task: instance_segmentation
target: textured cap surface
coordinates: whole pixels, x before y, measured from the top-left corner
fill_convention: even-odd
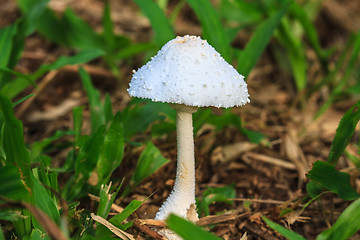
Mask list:
[[[236,71],[233,66],[227,63],[215,49],[199,37],[187,35],[183,37],[178,37],[166,43],[158,53],[145,65],[133,73],[128,92],[131,97],[147,98],[157,102],[162,102],[184,104],[189,106],[206,107],[204,106],[226,107],[240,106],[250,102],[247,87],[243,76]]]

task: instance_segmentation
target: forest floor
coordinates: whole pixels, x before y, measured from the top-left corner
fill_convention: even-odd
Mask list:
[[[262,221],[261,216],[266,216],[274,221],[284,225],[309,239],[314,239],[321,232],[331,226],[339,215],[349,204],[331,193],[324,194],[319,201],[315,201],[302,211],[303,204],[301,200],[307,196],[306,187],[306,174],[316,160],[326,160],[329,153],[330,146],[340,120],[344,113],[355,103],[356,99],[343,99],[335,103],[318,118],[314,120],[314,115],[328,95],[326,88],[315,93],[305,101],[299,101],[301,94],[296,91],[291,74],[284,72],[274,59],[271,48],[267,48],[257,65],[246,79],[252,103],[240,108],[233,108],[232,112],[238,114],[244,122],[246,128],[263,133],[267,139],[260,144],[253,144],[234,127],[230,126],[216,132],[212,125],[204,125],[195,137],[196,165],[196,195],[200,200],[207,187],[220,187],[235,184],[236,197],[231,204],[215,203],[210,206],[210,214],[214,215],[218,212],[226,213],[222,217],[202,218],[203,222],[217,223],[210,231],[225,239],[239,239],[247,232],[248,239],[284,239],[280,235],[271,229]],[[58,70],[52,71],[43,77],[38,84],[39,88],[30,103],[25,102],[15,109],[17,117],[23,121],[26,142],[30,143],[51,136],[56,130],[64,130],[72,128],[72,107],[88,104],[86,94],[77,74],[77,68],[68,66]],[[174,181],[176,166],[176,135],[174,133],[152,141],[171,162],[147,179],[125,198],[116,201],[117,205],[124,207],[133,199],[142,200],[149,197],[135,213],[141,219],[152,219],[162,202],[171,191]],[[340,53],[351,32],[358,31],[360,22],[360,6],[352,1],[328,0],[323,2],[315,23],[323,47],[335,46]],[[107,91],[111,97],[113,106],[116,111],[124,109],[130,99],[126,90],[131,77],[131,70],[140,67],[143,63],[142,57],[138,56],[119,65],[121,76],[119,80],[115,78],[102,62],[95,61],[85,66],[92,78],[94,84],[104,95]],[[147,19],[139,13],[137,6],[130,0],[113,1],[110,6],[117,33],[126,35],[136,42],[149,42],[152,37],[151,25]],[[21,72],[32,72],[42,64],[51,62],[62,54],[70,54],[69,50],[54,45],[35,33],[27,41],[22,58],[16,69]],[[98,0],[51,0],[49,6],[60,15],[68,6],[95,28],[100,30],[103,2]],[[175,30],[178,35],[201,35],[201,27],[189,7],[185,6],[175,23]],[[113,174],[112,178],[128,177],[135,165],[141,149],[127,146],[125,150],[124,164]],[[5,1],[0,9],[0,26],[5,26],[21,15],[14,0]],[[313,52],[309,49],[307,56],[309,63],[308,76],[309,82],[315,81],[320,71]],[[81,199],[81,206],[90,212],[96,212],[96,202],[89,198]],[[245,32],[241,32],[232,44],[243,48],[250,36]],[[55,166],[64,162],[68,149],[62,151],[52,152]],[[344,170],[352,164],[348,159],[342,156],[337,166]],[[84,109],[84,132],[89,131],[89,109]],[[354,186],[360,191],[360,179],[353,179]],[[291,213],[279,217],[279,213],[287,209],[292,209]],[[130,232],[137,236],[137,228],[131,228]],[[138,139],[146,139],[147,132],[142,136],[137,136]],[[359,233],[352,239],[360,239]],[[359,137],[357,132],[355,138]]]

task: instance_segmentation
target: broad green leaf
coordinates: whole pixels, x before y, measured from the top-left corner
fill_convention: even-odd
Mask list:
[[[93,134],[101,125],[105,124],[105,121],[104,108],[101,102],[100,96],[100,92],[94,87],[91,81],[90,75],[82,68],[79,68],[79,72],[82,82],[87,93],[88,99],[89,99],[91,119],[91,129]]]
[[[256,31],[247,44],[244,50],[241,51],[238,58],[238,66],[237,70],[244,75],[248,75],[257,62],[258,60],[272,36],[274,31],[277,27],[292,1],[284,1],[282,8],[277,12],[270,16],[267,20],[257,27]]]
[[[74,11],[69,8],[65,10],[61,20],[63,28],[67,31],[63,34],[66,34],[67,40],[67,45],[80,49],[103,49],[103,47],[99,36],[90,25],[83,20],[74,13]]]
[[[135,0],[136,4],[140,7],[141,11],[146,15],[150,22],[153,30],[155,34],[155,40],[158,47],[161,47],[167,42],[175,37],[175,34],[167,18],[158,6],[158,5],[153,2],[153,0]]]
[[[311,181],[306,184],[306,190],[308,194],[311,198],[315,198],[316,197],[320,194],[321,194],[322,190],[323,190],[323,186],[317,183]]]
[[[163,156],[159,149],[154,145],[150,142],[149,142],[146,147],[145,149],[141,154],[138,160],[135,171],[131,179],[134,183],[135,186],[141,183],[144,179],[148,177],[155,172],[161,167],[165,164],[169,162],[169,160],[163,157]]]
[[[269,227],[275,230],[285,237],[290,240],[307,240],[304,237],[278,224],[273,222],[265,217],[262,217],[265,222],[269,225]]]
[[[331,145],[330,152],[327,161],[333,164],[336,164],[338,160],[351,140],[355,131],[358,121],[359,123],[360,117],[360,101],[359,101],[347,111],[342,118],[336,131],[336,132],[335,136]]]
[[[0,196],[2,196],[15,200],[21,200],[25,198],[25,197],[29,195],[29,191],[26,188],[23,182],[22,182],[19,170],[16,166],[11,164],[3,167],[0,167]]]
[[[99,159],[97,163],[97,169],[99,176],[99,181],[105,184],[110,177],[112,172],[121,164],[123,158],[124,150],[124,133],[123,118],[121,112],[118,112],[114,117],[106,134],[101,152]]]
[[[150,124],[154,123],[154,121],[160,120],[164,120],[164,113],[168,115],[175,110],[172,110],[169,104],[156,102],[146,101],[138,99],[134,99],[130,105],[125,108],[123,112],[124,122],[125,127],[124,132],[125,139],[128,139],[134,135],[134,134],[146,131]],[[147,104],[140,104],[144,102]]]
[[[359,199],[355,201],[343,211],[333,226],[329,229],[321,233],[316,239],[317,240],[343,240],[348,239],[360,230],[360,199]]]
[[[26,36],[30,35],[36,28],[37,24],[41,18],[44,12],[49,1],[50,0],[35,0],[31,1],[23,0],[16,0],[19,5],[19,6],[25,17],[25,21],[26,27],[25,26],[26,32]]]
[[[215,10],[210,1],[206,0],[187,0],[199,19],[201,23],[203,32],[203,38],[207,40],[222,56],[222,57],[228,61],[230,61],[231,57],[230,46],[230,42],[224,29],[219,18],[218,14]]]
[[[321,185],[331,191],[339,195],[342,199],[347,200],[353,200],[359,198],[360,196],[356,191],[356,190],[351,187],[350,182],[350,176],[346,173],[341,172],[337,171],[333,165],[327,162],[320,161],[316,161],[313,165],[312,169],[308,173],[306,176],[312,181],[316,183]]]
[[[177,234],[183,238],[185,240],[192,240],[196,239],[201,240],[219,240],[221,239],[207,231],[206,231],[193,223],[189,222],[184,219],[172,214],[167,218],[166,222],[167,226]]]
[[[209,187],[202,193],[203,197],[201,201],[197,204],[199,208],[198,209],[199,214],[200,216],[203,212],[206,216],[210,214],[209,210],[209,206],[214,203],[220,202],[230,204],[234,203],[231,201],[227,199],[231,198],[235,198],[236,196],[236,191],[234,185],[233,185],[228,186],[215,188],[211,188]]]
[[[10,165],[16,163],[23,181],[28,189],[32,189],[31,173],[30,166],[30,156],[28,151],[25,146],[23,133],[23,129],[22,122],[15,117],[13,108],[11,103],[9,99],[1,95],[0,96],[0,112],[3,118],[4,122],[2,133],[3,140],[2,138],[3,149],[6,155],[6,165]]]
[[[163,156],[158,148],[150,142],[149,142],[146,147],[144,151],[141,154],[138,160],[135,171],[132,176],[130,182],[125,189],[121,195],[126,196],[132,189],[134,187],[141,183],[144,179],[148,177],[155,172],[161,167],[165,164],[169,162],[169,160],[163,157]]]

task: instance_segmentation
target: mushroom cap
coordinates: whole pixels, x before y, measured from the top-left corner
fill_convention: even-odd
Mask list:
[[[128,91],[130,96],[135,97],[151,99],[152,101],[182,104],[190,106],[203,107],[210,106],[226,108],[236,106],[241,106],[250,102],[247,87],[243,76],[238,73],[233,66],[227,63],[215,49],[204,40],[199,37],[187,35],[183,37],[177,37],[165,44],[149,62],[136,71],[133,69],[133,74]]]

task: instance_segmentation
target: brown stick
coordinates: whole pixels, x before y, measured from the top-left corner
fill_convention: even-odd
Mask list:
[[[137,229],[143,233],[144,233],[153,238],[159,240],[165,240],[167,239],[163,236],[159,234],[150,228],[143,224],[141,222],[138,218],[135,218],[133,222],[133,226],[137,228]]]

